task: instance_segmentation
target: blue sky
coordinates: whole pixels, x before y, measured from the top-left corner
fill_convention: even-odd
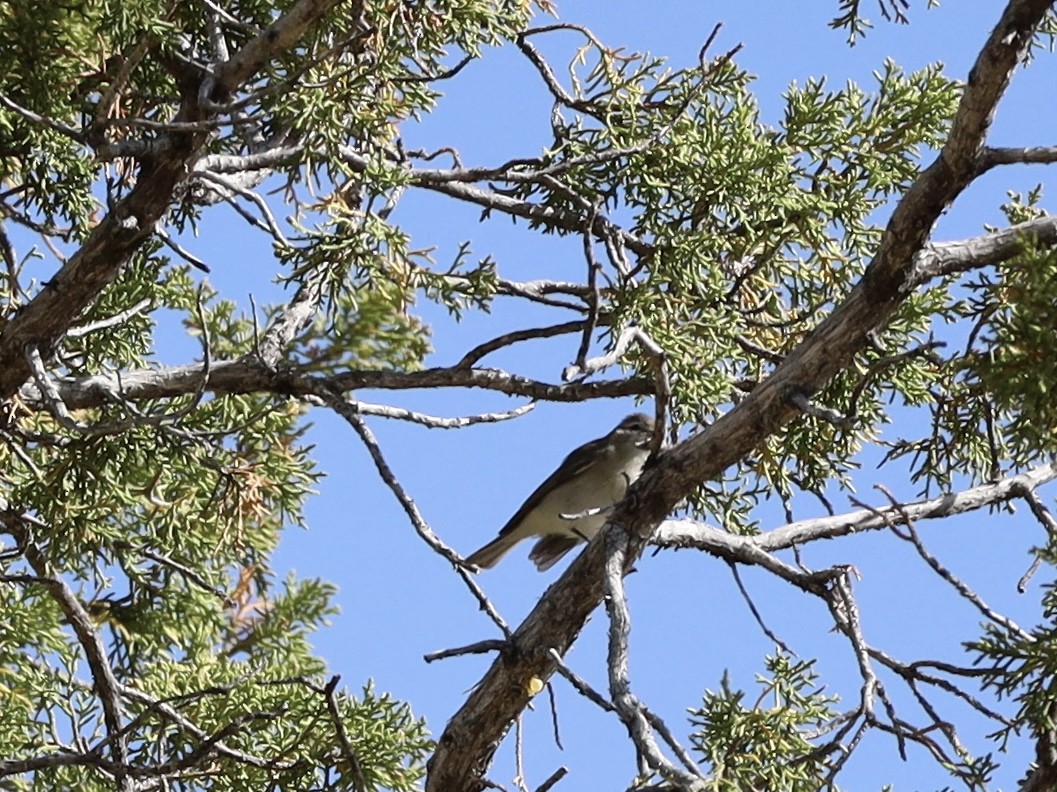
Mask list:
[[[308,508],[309,532],[291,530],[281,543],[277,566],[337,582],[342,612],[314,643],[346,685],[356,689],[370,678],[425,716],[436,736],[492,659],[474,655],[426,665],[424,653],[499,636],[449,567],[418,539],[352,431],[334,416],[318,411],[309,436],[326,477]],[[835,2],[566,2],[558,3],[560,19],[586,24],[606,43],[668,56],[675,67],[691,64],[716,22],[725,23],[712,52],[744,44],[736,62],[757,76],[755,87],[765,122],[781,118],[781,95],[789,84],[828,74],[833,88],[851,79],[868,89],[887,56],[910,70],[941,60],[949,76],[962,78],[1000,11],[1000,3],[949,3],[936,10],[913,9],[911,26],[893,26],[876,17],[877,27],[853,49],[826,23],[837,11]],[[441,538],[465,554],[489,539],[571,448],[608,430],[635,405],[627,401],[541,406],[518,421],[445,432],[376,419],[370,421],[395,472]],[[724,670],[755,699],[754,674],[774,647],[755,625],[725,564],[705,554],[669,552],[643,559],[628,584],[633,619],[631,680],[637,693],[681,735],[686,735],[685,709],[699,704],[704,689],[717,689]],[[959,657],[959,642],[974,638],[979,617],[952,596],[907,547],[887,535],[856,537],[809,549],[809,564],[852,563],[863,573],[857,587],[867,640],[903,659]],[[512,47],[492,51],[440,87],[446,94],[435,113],[402,131],[408,148],[455,145],[467,165],[495,165],[513,156],[536,154],[549,140],[550,100],[531,68]],[[480,224],[478,209],[411,192],[394,215],[421,248],[432,247],[439,263],[452,259],[460,242],[472,240],[475,256],[492,255],[505,278],[582,277],[581,240],[539,236],[502,217]],[[525,718],[525,758],[529,787],[537,785],[562,763],[571,769],[559,790],[623,789],[634,774],[634,755],[621,724],[555,681],[565,752],[555,751],[545,695]],[[978,514],[923,526],[929,547],[1000,609],[1029,625],[1037,619],[1038,579],[1026,596],[1016,595],[1015,582],[1030,562],[1026,550],[1044,540],[1034,520]],[[755,570],[743,570],[743,578],[769,625],[803,657],[817,657],[825,681],[850,707],[860,684],[848,642],[832,633],[823,605]],[[250,290],[260,303],[275,298],[268,247],[230,214],[206,227],[194,251],[213,264],[212,281],[224,295],[244,303]],[[999,112],[992,140],[998,145],[1052,144],[1054,61],[1045,54],[1015,81]],[[900,763],[893,739],[879,734],[869,737],[843,777],[846,789],[933,789],[948,782],[922,750],[910,747],[909,763]],[[514,328],[555,321],[554,315],[502,298],[490,313],[453,325],[444,311],[421,306],[434,325],[434,364],[451,363],[475,343]],[[998,207],[1010,187],[1023,192],[1045,177],[1040,168],[1020,167],[990,174],[964,196],[938,227],[935,239],[957,239],[980,233],[985,223],[1001,223]],[[565,565],[539,575],[520,548],[479,579],[508,622],[518,623]],[[360,398],[451,416],[508,408],[523,403],[494,393],[454,391],[356,394]],[[487,363],[553,382],[576,353],[577,336],[521,345],[489,358]],[[605,689],[605,616],[597,612],[567,660],[598,688]],[[896,466],[862,475],[861,497],[880,504],[869,484],[877,480],[904,497],[913,493]],[[537,43],[561,68],[580,42],[565,33]],[[507,785],[514,771],[510,739],[499,751],[492,778]],[[1022,744],[999,780],[1008,789],[1025,767],[1029,751]],[[989,750],[981,727],[964,735],[973,751]],[[953,721],[965,717],[965,708],[945,700],[942,712]],[[761,511],[767,528],[784,523],[778,508]],[[896,703],[910,706],[902,688],[887,681]],[[818,514],[812,503],[801,501],[800,519]]]

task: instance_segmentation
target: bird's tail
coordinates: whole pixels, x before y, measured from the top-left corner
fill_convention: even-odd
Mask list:
[[[517,540],[507,536],[499,536],[476,551],[466,558],[465,562],[485,569],[491,568],[513,547]]]

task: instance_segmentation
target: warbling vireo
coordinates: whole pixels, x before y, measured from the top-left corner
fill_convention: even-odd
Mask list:
[[[528,556],[540,571],[548,569],[579,542],[589,540],[602,528],[608,517],[607,508],[622,499],[629,485],[639,476],[648,457],[654,422],[647,414],[635,413],[626,417],[607,435],[584,444],[569,454],[561,464],[528,498],[500,531],[498,537],[467,557],[465,562],[484,568],[491,568],[517,543],[530,536],[540,536]]]

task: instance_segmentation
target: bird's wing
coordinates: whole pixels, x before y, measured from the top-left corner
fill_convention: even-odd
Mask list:
[[[523,519],[559,484],[581,474],[598,461],[595,449],[598,444],[605,442],[605,437],[589,442],[571,452],[553,473],[536,488],[499,532],[499,537],[514,532]]]

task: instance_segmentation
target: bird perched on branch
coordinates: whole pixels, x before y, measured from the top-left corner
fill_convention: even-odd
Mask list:
[[[622,499],[629,485],[639,476],[648,457],[654,422],[647,414],[635,413],[626,417],[607,435],[584,444],[569,454],[561,464],[528,498],[500,531],[499,536],[466,558],[466,563],[485,568],[493,567],[516,543],[530,536],[540,536],[528,556],[540,571],[547,570],[578,543],[592,538],[606,522],[608,508]]]

